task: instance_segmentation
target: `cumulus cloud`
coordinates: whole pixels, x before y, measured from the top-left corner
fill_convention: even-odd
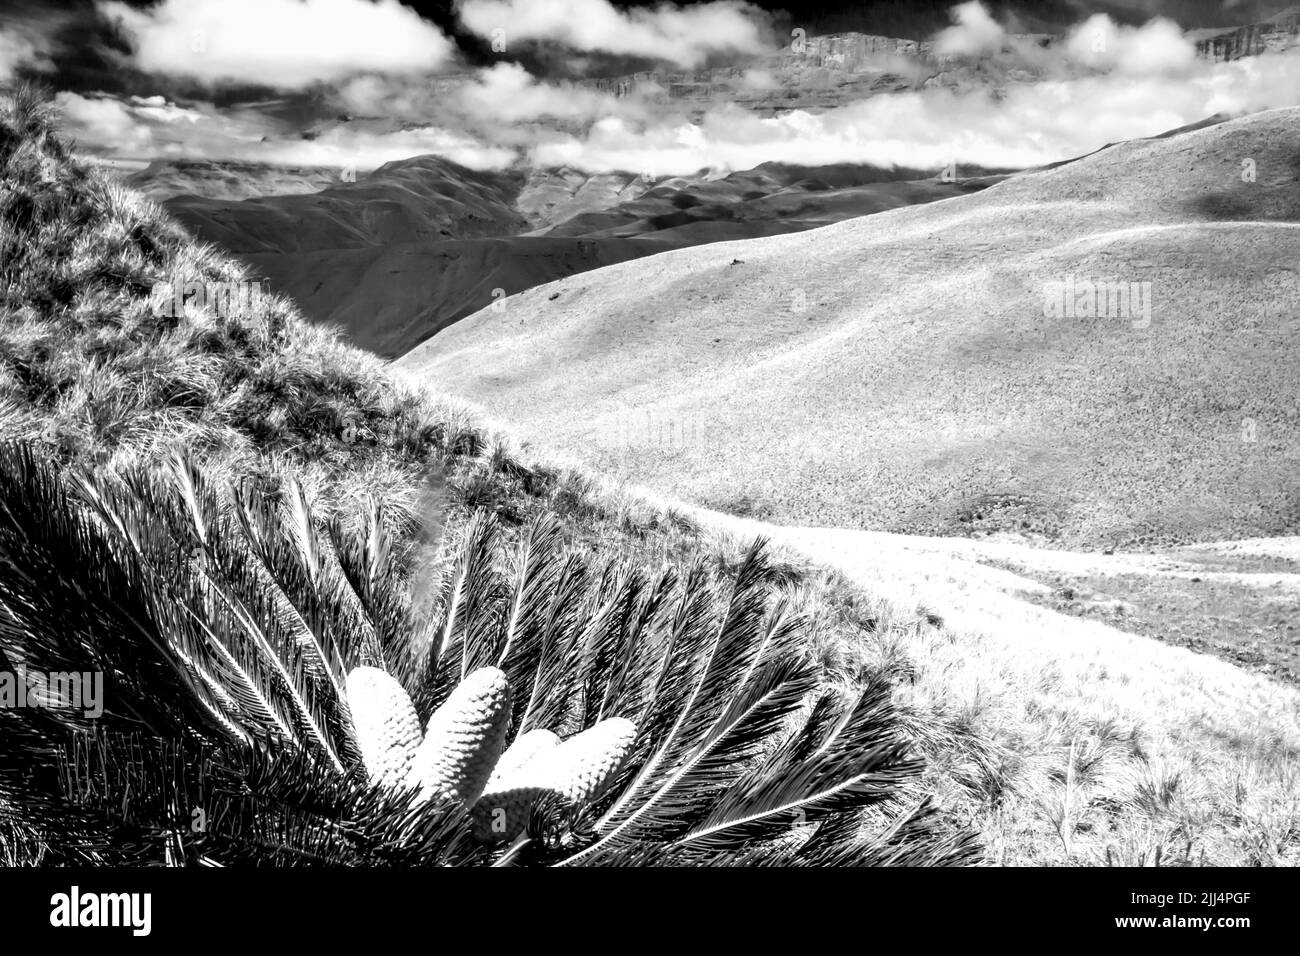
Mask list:
[[[979,0],[970,0],[953,8],[951,12],[954,24],[938,33],[935,38],[935,52],[940,55],[969,56],[985,55],[998,52],[1002,48],[1008,32],[993,17]]]
[[[1158,18],[1138,27],[1119,26],[1104,14],[1096,14],[1070,31],[1065,46],[1066,55],[1075,62],[1094,69],[1115,70],[1131,75],[1162,74],[1189,68],[1196,62],[1195,44],[1186,37],[1178,26],[1170,20]]]
[[[289,89],[338,80],[359,72],[409,73],[438,70],[451,60],[455,47],[439,29],[396,0],[168,0],[142,11],[115,0],[101,0],[96,4],[101,13],[120,22],[134,43],[133,64],[144,71],[193,77],[207,82],[254,82]]]
[[[65,91],[56,95],[55,104],[62,118],[64,130],[76,140],[81,146],[127,156],[146,156],[156,151],[159,145],[152,134],[151,124],[135,113],[128,102],[112,97],[91,97]]]
[[[506,45],[541,41],[563,45],[573,50],[660,60],[686,68],[698,67],[714,54],[758,54],[770,51],[767,14],[742,0],[720,0],[688,7],[665,2],[653,8],[616,9],[606,0],[557,0],[541,4],[533,0],[458,0],[457,9],[465,28],[489,40],[504,40]]]
[[[539,80],[518,63],[502,62],[456,77],[413,78],[367,75],[344,82],[332,99],[342,112],[355,117],[385,118],[408,123],[439,124],[482,133],[497,142],[525,142],[542,133],[533,127],[545,123],[570,128],[580,127],[607,116],[619,116],[629,119],[647,119],[652,115],[646,98],[656,89],[648,86],[624,96],[566,81]]]
[[[472,82],[457,90],[456,101],[466,114],[490,117],[497,122],[516,122],[547,117],[562,119],[594,119],[618,111],[619,103],[610,95],[566,83],[554,84],[537,81],[520,65],[509,63],[501,63],[477,73]]]
[[[335,126],[310,139],[292,135],[257,110],[218,110],[210,105],[184,106],[168,102],[161,96],[121,98],[102,94],[88,96],[66,91],[58,94],[55,103],[61,114],[65,131],[84,149],[101,156],[116,159],[176,158],[251,161],[297,166],[328,166],[369,170],[388,162],[425,154],[436,154],[474,168],[501,168],[518,159],[518,149],[489,142],[464,131],[434,125],[411,129],[372,128],[363,124]]]
[[[937,55],[959,57],[990,57],[1014,65],[1027,66],[1059,74],[1084,70],[1121,73],[1133,76],[1164,74],[1188,70],[1197,62],[1195,43],[1172,20],[1156,17],[1139,26],[1120,25],[1103,13],[1095,13],[1069,30],[1062,44],[1045,49],[1032,41],[1016,35],[996,20],[980,0],[969,0],[951,10],[954,25],[941,31],[934,37],[934,50]]]

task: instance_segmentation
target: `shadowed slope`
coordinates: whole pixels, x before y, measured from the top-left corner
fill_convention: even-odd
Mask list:
[[[973,196],[885,213],[794,235],[678,251],[539,288],[464,320],[401,361],[517,424],[528,437],[670,493],[724,508],[755,507],[782,522],[956,534],[972,525],[1043,533],[1083,542],[1275,534],[1300,525],[1300,412],[1295,384],[1300,360],[1300,109],[1266,112],[1181,136],[1116,145],[1070,165],[1017,177]],[[1138,308],[1123,318],[1044,317],[1046,292],[1069,277],[1118,281],[1151,290],[1150,320]],[[1255,181],[1242,180],[1247,158]]]

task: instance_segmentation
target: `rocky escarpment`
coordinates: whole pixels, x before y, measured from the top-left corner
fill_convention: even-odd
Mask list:
[[[1232,60],[1244,57],[1285,50],[1300,42],[1300,6],[1293,6],[1264,21],[1231,29],[1197,31],[1197,51],[1199,56],[1217,61]]]

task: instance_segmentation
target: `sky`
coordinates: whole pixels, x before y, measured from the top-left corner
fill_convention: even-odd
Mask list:
[[[939,168],[952,161],[1015,168],[1072,157],[1116,140],[1162,132],[1211,116],[1300,104],[1300,50],[1220,64],[1197,58],[1191,29],[1253,22],[1286,5],[1245,0],[1141,0],[995,4],[887,0],[798,4],[796,14],[773,2],[625,3],[595,0],[5,0],[0,8],[0,84],[34,80],[53,89],[66,129],[85,153],[123,160],[230,159],[365,169],[418,154],[435,153],[479,169],[531,164],[674,173],[747,168],[768,161],[818,163],[865,162]],[[936,51],[996,76],[1032,75],[1033,83],[1008,83],[1000,91],[967,77],[833,107],[758,116],[722,96],[694,111],[648,84],[625,97],[583,81],[643,70],[659,75],[727,68],[743,93],[760,93],[782,82],[773,58],[791,50],[792,37],[845,29],[934,41]],[[1048,51],[1014,38],[1022,32],[1054,32],[1065,38]]]

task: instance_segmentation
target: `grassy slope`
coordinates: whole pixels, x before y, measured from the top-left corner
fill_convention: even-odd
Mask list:
[[[532,290],[447,329],[402,360],[516,425],[524,437],[694,502],[731,511],[746,497],[780,522],[928,533],[960,533],[975,524],[1039,533],[1082,544],[1219,538],[1292,532],[1300,521],[1300,425],[1293,373],[1300,360],[1300,318],[1285,305],[1300,298],[1300,166],[1300,109],[1274,111],[1169,138],[1121,144],[1059,168],[1015,177],[975,195],[879,214],[795,235],[701,247],[607,268]],[[1147,329],[1116,319],[1044,319],[1043,284],[1071,275],[1153,283],[1154,313]],[[1242,158],[1255,160],[1257,182],[1242,182]],[[1255,421],[1255,442],[1241,440],[1247,417]]]
[[[654,506],[575,470],[522,463],[500,431],[426,385],[413,385],[372,357],[303,320],[289,301],[275,298],[225,316],[192,307],[175,319],[155,314],[149,297],[154,281],[236,281],[246,274],[237,263],[193,242],[157,205],[74,161],[38,100],[22,96],[17,105],[0,96],[0,439],[36,442],[48,455],[88,468],[109,468],[159,460],[178,447],[188,448],[216,474],[293,476],[302,481],[317,513],[348,521],[362,515],[367,497],[384,503],[414,602],[444,570],[473,509],[488,508],[501,519],[507,540],[542,510],[560,516],[568,546],[599,563],[630,557],[653,569],[702,559],[720,584],[734,576],[744,545],[712,543],[682,512]],[[801,606],[823,615],[815,647],[830,681],[854,681],[863,669],[844,654],[851,625],[829,613],[828,594],[837,585],[827,572],[778,567],[788,586],[798,589]],[[0,820],[0,863],[20,859],[4,822]]]

